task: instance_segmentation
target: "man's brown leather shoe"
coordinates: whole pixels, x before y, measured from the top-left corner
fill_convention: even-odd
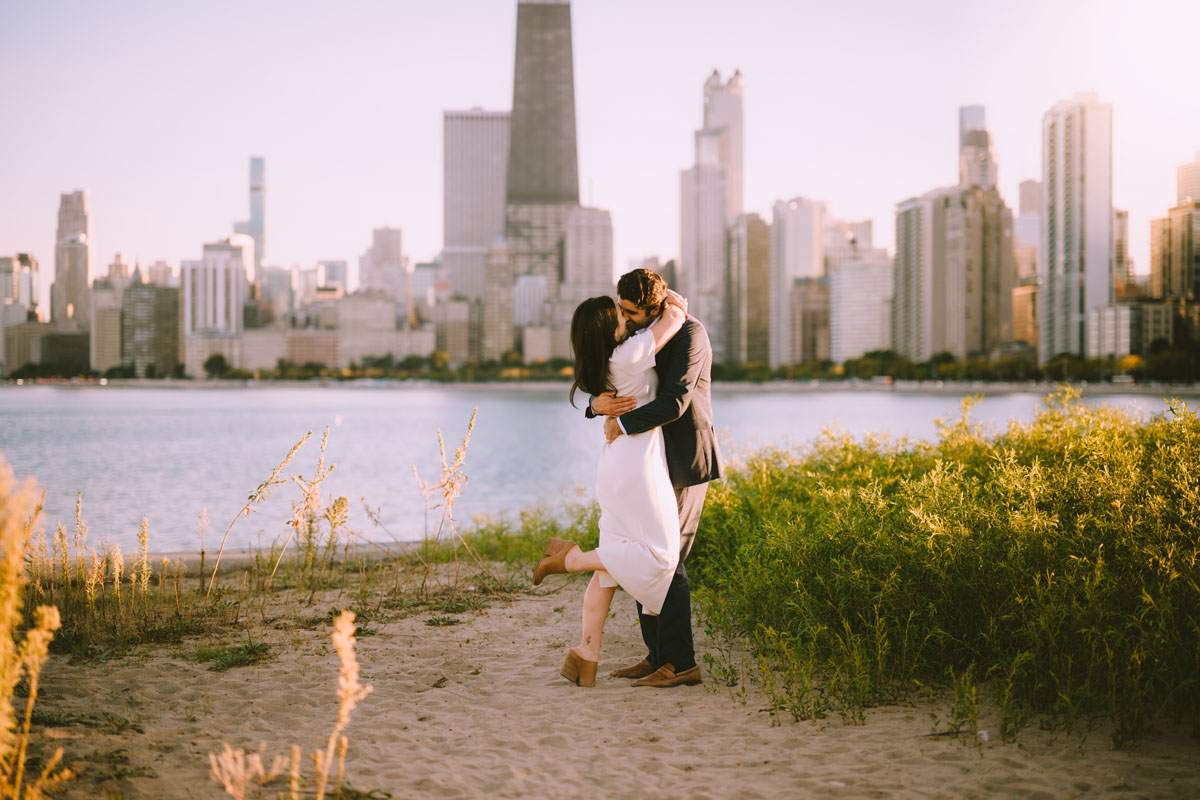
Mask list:
[[[655,669],[646,658],[634,665],[617,669],[611,672],[611,676],[616,678],[637,679],[643,678],[654,673]]]
[[[633,686],[642,686],[658,688],[700,684],[702,680],[698,664],[677,674],[672,665],[668,662],[652,674],[634,682]]]

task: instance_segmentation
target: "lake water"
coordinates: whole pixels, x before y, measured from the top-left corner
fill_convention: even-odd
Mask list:
[[[82,491],[90,542],[105,538],[131,553],[142,516],[149,518],[152,551],[198,550],[196,517],[205,508],[213,521],[205,543],[210,550],[246,500],[307,430],[315,433],[286,470],[309,478],[315,470],[322,430],[330,426],[327,460],[337,465],[322,493],[348,496],[351,506],[350,527],[377,541],[421,538],[425,523],[425,502],[413,476],[413,465],[431,483],[441,474],[436,430],[444,433],[449,457],[461,441],[474,407],[479,411],[464,467],[470,479],[455,509],[461,528],[477,514],[512,512],[540,501],[555,506],[565,498],[590,497],[603,440],[600,421],[588,421],[567,403],[565,387],[347,385],[226,388],[0,386],[0,451],[20,476],[33,475],[47,491],[44,524],[49,532],[59,520],[72,530],[76,492]],[[958,394],[856,390],[802,391],[719,386],[714,390],[714,412],[726,451],[808,442],[830,425],[858,435],[872,431],[923,438],[935,436],[935,418],[956,418],[962,398]],[[281,537],[298,489],[288,484],[277,488],[252,516],[238,520],[229,538],[233,545],[264,544]],[[1031,420],[1045,392],[1031,391],[990,395],[972,415],[997,429],[1013,418]],[[1154,414],[1167,406],[1159,397],[1112,395],[1094,400]],[[386,533],[368,520],[361,498],[378,510]]]

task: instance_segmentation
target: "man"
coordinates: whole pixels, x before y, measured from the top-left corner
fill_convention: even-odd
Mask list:
[[[710,396],[712,353],[708,335],[700,322],[689,315],[681,330],[657,353],[655,369],[660,381],[655,399],[635,410],[633,397],[595,396],[585,413],[589,417],[606,415],[605,431],[608,442],[623,434],[635,435],[662,426],[670,477],[675,491],[679,512],[681,551],[678,565],[659,616],[648,616],[637,603],[642,634],[649,655],[636,665],[613,671],[613,677],[636,678],[635,686],[666,687],[701,683],[701,673],[695,659],[691,623],[690,589],[684,564],[696,534],[709,481],[720,478],[721,459],[716,440]],[[661,316],[668,290],[663,278],[650,270],[636,269],[620,277],[617,288],[620,308],[631,332],[650,326]]]

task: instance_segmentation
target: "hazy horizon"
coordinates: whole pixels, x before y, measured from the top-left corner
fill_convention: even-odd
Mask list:
[[[248,213],[248,158],[266,158],[266,263],[311,266],[319,259],[346,259],[354,270],[375,226],[401,227],[411,260],[426,261],[441,251],[442,111],[465,107],[510,108],[516,0],[452,4],[363,3],[333,8],[310,3],[182,6],[141,2],[8,5],[0,13],[9,38],[0,56],[0,95],[12,113],[0,142],[0,256],[30,251],[42,266],[41,310],[47,312],[59,194],[88,189],[92,209],[94,276],[102,276],[118,250],[143,263],[198,258],[202,244],[227,235]],[[679,171],[692,163],[692,131],[700,124],[703,82],[714,68],[745,75],[745,209],[769,217],[774,201],[800,195],[824,201],[837,218],[874,220],[877,244],[893,249],[894,205],[957,178],[957,108],[971,103],[985,106],[999,166],[1000,190],[1016,213],[1018,182],[1040,176],[1040,125],[1044,110],[1079,91],[1095,91],[1114,107],[1114,205],[1130,211],[1131,253],[1139,273],[1148,271],[1148,222],[1174,205],[1176,168],[1200,151],[1200,110],[1188,57],[1200,27],[1200,3],[1163,0],[1138,5],[1070,0],[1046,8],[1029,0],[1001,5],[934,0],[920,11],[886,2],[729,4],[576,0],[572,6],[581,202],[612,211],[617,272],[633,258],[678,253]]]

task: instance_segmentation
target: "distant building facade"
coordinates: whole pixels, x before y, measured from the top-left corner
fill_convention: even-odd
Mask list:
[[[168,377],[174,375],[179,362],[180,292],[178,288],[147,283],[136,280],[124,290],[122,306],[122,362],[133,367],[136,377]]]
[[[829,358],[836,363],[859,357],[868,352],[891,349],[891,310],[893,287],[893,262],[884,250],[870,248],[859,257],[845,260],[829,271]]]
[[[770,255],[771,234],[769,224],[756,214],[743,214],[736,218],[728,232],[727,243],[726,333],[727,337],[726,363],[737,364],[752,362],[767,363],[769,359],[771,262]]]
[[[454,288],[454,293],[470,301],[481,301],[485,293],[487,250],[496,240],[504,235],[507,169],[510,144],[510,112],[473,109],[468,111],[446,111],[443,115],[443,262],[447,277]]]
[[[1046,111],[1042,124],[1042,245],[1039,255],[1039,360],[1043,363],[1062,353],[1089,356],[1087,327],[1090,310],[1114,304],[1113,263],[1112,144],[1112,108],[1092,93],[1080,93]]]
[[[56,236],[55,261],[55,275],[51,290],[51,321],[59,324],[72,323],[81,330],[88,330],[88,319],[90,312],[89,292],[91,280],[91,230],[88,194],[84,189],[61,195]]]
[[[737,71],[725,82],[715,69],[703,86],[703,126],[694,132],[694,165],[680,174],[680,254],[677,266],[681,290],[689,298],[690,312],[703,321],[710,335],[714,360],[719,363],[736,357],[726,352],[730,334],[725,330],[728,313],[726,306],[726,230],[743,212],[744,135],[743,130],[743,86],[741,73]]]

